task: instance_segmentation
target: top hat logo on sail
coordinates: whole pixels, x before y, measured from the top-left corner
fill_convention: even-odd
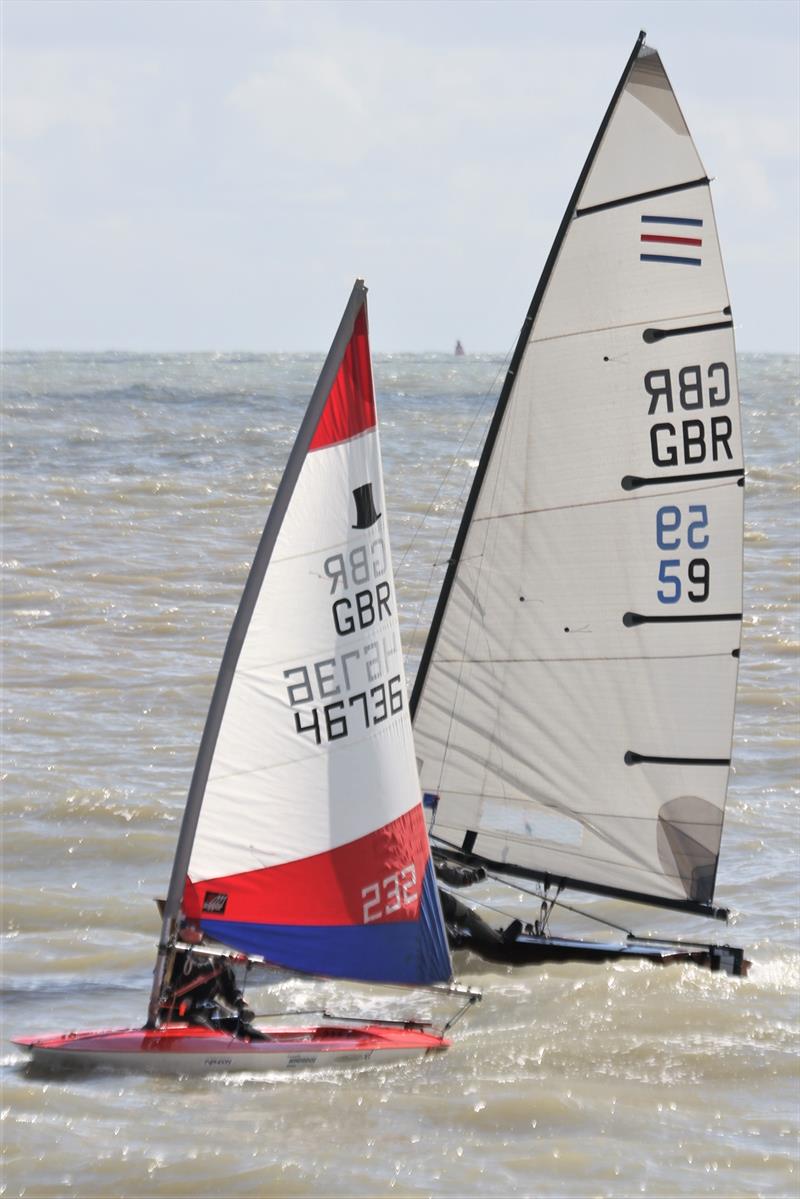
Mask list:
[[[371,481],[354,489],[353,496],[356,507],[356,524],[350,527],[356,529],[366,529],[377,523],[382,514],[377,511],[375,507]]]

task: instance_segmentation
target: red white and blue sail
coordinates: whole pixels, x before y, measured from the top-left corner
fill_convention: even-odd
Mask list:
[[[234,626],[236,659],[224,700],[212,705],[209,762],[182,901],[183,914],[226,945],[299,971],[358,980],[418,984],[449,981],[451,968],[422,811],[409,715],[389,542],[368,336],[366,289],[358,282],[333,348],[325,367],[334,377],[316,422],[305,421],[284,480],[282,510],[273,512],[269,561],[255,561],[249,582],[249,618]]]

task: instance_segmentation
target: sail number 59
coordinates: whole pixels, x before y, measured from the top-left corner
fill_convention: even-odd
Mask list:
[[[413,863],[377,882],[371,883],[363,888],[361,892],[363,904],[363,924],[375,921],[414,904],[418,897],[416,871]]]
[[[675,551],[681,548],[682,540],[690,550],[705,549],[709,543],[707,505],[690,505],[688,509],[689,518],[684,525],[683,514],[678,506],[667,505],[659,508],[656,515],[656,537],[658,548],[663,551]],[[656,592],[660,603],[670,604],[679,602],[685,586],[687,598],[694,603],[703,602],[708,598],[710,587],[710,563],[706,557],[692,557],[685,566],[689,587],[682,577],[684,565],[680,557],[661,559],[659,566],[658,580],[663,586]]]

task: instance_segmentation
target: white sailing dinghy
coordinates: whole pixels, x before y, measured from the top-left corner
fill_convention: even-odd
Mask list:
[[[368,337],[366,287],[357,281],[313,395],[271,509],[224,653],[191,783],[166,902],[147,1025],[143,1028],[16,1038],[40,1062],[117,1065],[160,1071],[258,1070],[397,1059],[444,1049],[450,1042],[424,1024],[372,1020],[301,1027],[259,1028],[260,1037],[190,1024],[179,1017],[177,967],[208,936],[248,963],[264,961],[305,973],[372,983],[451,987],[451,964],[430,855],[413,749],[388,536]]]
[[[543,918],[526,929],[511,926],[504,937],[474,937],[467,921],[448,920],[452,941],[503,961],[522,962],[558,957],[684,956],[739,974],[746,968],[740,948],[634,939],[599,943],[548,936],[547,919],[557,892],[566,887],[722,919],[728,914],[713,903],[729,770],[742,615],[743,462],[732,321],[708,180],[657,52],[639,35],[577,182],[526,317],[494,414],[452,552],[411,698],[415,742],[437,860],[480,866],[501,878],[545,883]]]

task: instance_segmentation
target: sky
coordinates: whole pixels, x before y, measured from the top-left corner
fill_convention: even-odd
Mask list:
[[[798,351],[798,3],[785,0],[331,0],[2,0],[2,344],[5,349],[188,351],[325,351],[357,275],[369,284],[371,340],[376,351],[451,350],[457,337],[471,350],[507,352],[513,345],[581,166],[640,27],[661,55],[710,177],[740,351]]]

